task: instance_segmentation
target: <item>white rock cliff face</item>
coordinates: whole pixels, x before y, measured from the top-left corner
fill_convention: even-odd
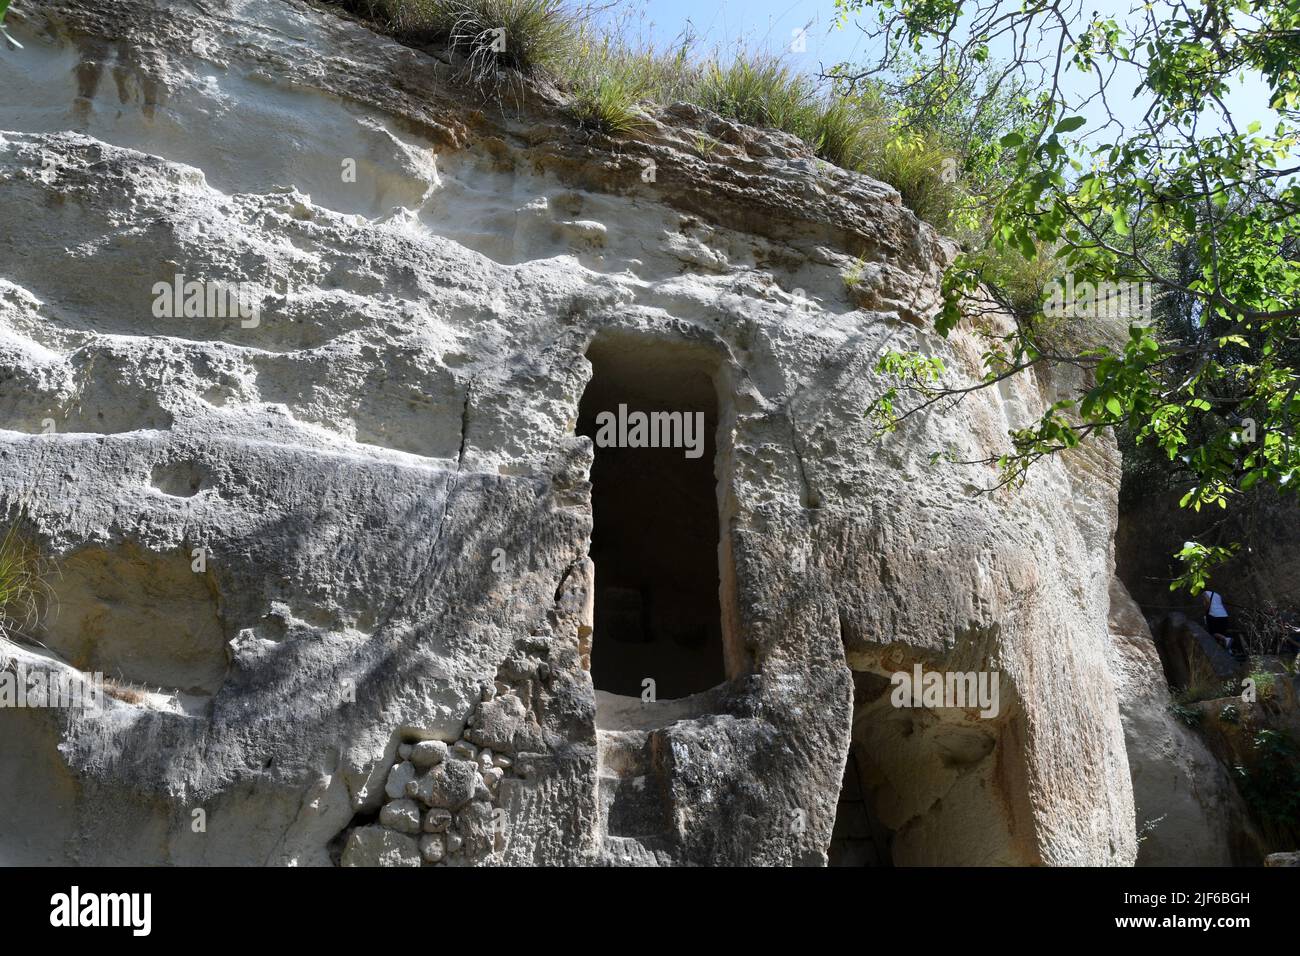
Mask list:
[[[297,0],[62,0],[22,5],[9,24],[25,50],[0,54],[0,499],[63,569],[38,640],[2,652],[12,666],[104,672],[124,685],[99,716],[54,709],[0,709],[0,862],[231,864],[819,864],[826,861],[846,759],[852,747],[894,863],[1132,865],[1136,855],[1134,806],[1106,630],[1119,459],[1109,443],[1041,464],[1022,489],[976,494],[997,479],[990,466],[929,465],[933,450],[982,459],[1073,383],[1034,378],[979,392],[876,443],[863,412],[884,385],[870,370],[883,349],[918,349],[944,357],[959,379],[977,375],[981,343],[970,329],[939,339],[927,323],[951,248],[880,183],[822,165],[789,136],[740,127],[690,107],[666,109],[637,141],[618,143],[576,129],[545,90],[524,90],[507,113],[454,86],[448,65]],[[717,479],[726,682],[677,703],[597,698],[588,668],[593,635],[591,440],[574,433],[594,347],[650,369],[704,368],[718,393]],[[913,668],[999,673],[999,714],[891,708],[887,675]],[[155,285],[177,277],[244,285],[257,316],[175,317],[157,314]],[[864,282],[850,295],[840,273],[861,257]],[[721,143],[707,158],[693,146],[702,131]]]

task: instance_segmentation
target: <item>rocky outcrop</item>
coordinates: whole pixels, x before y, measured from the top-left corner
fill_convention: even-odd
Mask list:
[[[1202,690],[1228,686],[1230,693],[1237,685],[1243,668],[1206,629],[1180,613],[1174,612],[1158,618],[1153,627],[1155,645],[1169,686],[1173,688]]]
[[[1176,718],[1171,710],[1173,703],[1153,637],[1138,606],[1117,576],[1110,589],[1110,631],[1113,644],[1113,670],[1118,687],[1139,831],[1138,864],[1146,866],[1206,866],[1257,865],[1263,857],[1263,843],[1227,771],[1198,734]]]
[[[526,88],[508,109],[476,100],[443,61],[299,0],[53,0],[10,12],[23,52],[0,56],[0,505],[65,569],[43,631],[4,651],[9,666],[71,674],[102,670],[121,683],[102,711],[0,709],[0,862],[426,865],[622,863],[821,864],[827,860],[849,751],[878,862],[1130,865],[1137,854],[1132,793],[1105,623],[1118,467],[1106,440],[1037,466],[1024,486],[979,494],[998,478],[992,465],[933,465],[933,452],[983,459],[1078,381],[1025,376],[916,417],[880,442],[862,412],[884,387],[871,368],[884,349],[919,349],[946,359],[956,384],[976,377],[984,342],[974,326],[941,340],[926,325],[952,247],[905,209],[892,188],[823,164],[787,135],[744,128],[688,106],[661,110],[632,142],[578,130],[552,90]],[[598,700],[589,669],[593,649],[592,442],[574,427],[596,347],[665,382],[688,369],[714,391],[723,682],[679,701]],[[995,678],[998,707],[902,708],[891,703],[890,676],[918,669]],[[852,263],[863,278],[850,293],[840,276]],[[721,144],[705,157],[694,146],[704,134]]]

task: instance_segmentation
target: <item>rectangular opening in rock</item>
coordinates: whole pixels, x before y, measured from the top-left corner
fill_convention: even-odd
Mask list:
[[[719,514],[715,472],[719,404],[714,382],[716,367],[704,349],[630,336],[599,338],[587,351],[594,373],[581,401],[577,430],[596,444],[591,476],[594,525],[590,552],[595,568],[595,612],[591,670],[597,691],[640,697],[652,679],[655,699],[678,699],[710,688],[724,681],[723,627],[719,593]]]
[[[852,734],[827,858],[831,866],[964,866],[1027,865],[1039,863],[1021,829],[1029,815],[1026,807],[1008,798],[1006,780],[1023,771],[1023,760],[1015,743],[998,748],[1006,718],[985,720],[968,708],[899,706],[893,675],[911,673],[915,660],[894,647],[881,651],[876,672],[854,671]],[[946,669],[925,664],[924,670],[946,674]]]
[[[871,775],[872,768],[857,758],[856,743],[851,746],[845,769],[841,790],[838,800],[831,845],[828,850],[828,862],[830,866],[891,866],[890,845],[892,833],[885,828],[876,815]]]

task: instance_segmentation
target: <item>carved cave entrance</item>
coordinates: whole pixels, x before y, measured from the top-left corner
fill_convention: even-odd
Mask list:
[[[1032,817],[1027,788],[1021,782],[1029,776],[1021,749],[1010,731],[1008,701],[1002,700],[1003,714],[997,719],[983,720],[973,709],[897,707],[891,700],[895,688],[888,675],[897,671],[910,672],[917,659],[893,651],[871,665],[872,670],[854,670],[851,741],[828,855],[831,866],[1029,865],[1038,862],[1027,828]],[[926,663],[926,670],[952,669]]]
[[[595,689],[618,695],[641,698],[647,678],[654,681],[655,700],[677,699],[706,690],[725,680],[719,565],[720,522],[715,470],[718,400],[710,354],[698,347],[628,336],[596,340],[587,352],[594,373],[580,403],[577,433],[591,437],[596,446],[591,474],[593,526],[590,554],[595,566],[595,600],[591,668]],[[680,447],[631,447],[659,438]]]

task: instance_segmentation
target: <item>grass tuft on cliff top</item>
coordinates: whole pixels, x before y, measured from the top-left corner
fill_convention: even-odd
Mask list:
[[[412,44],[439,44],[464,56],[469,77],[480,83],[490,81],[500,70],[511,70],[529,77],[556,76],[572,55],[577,39],[577,21],[561,0],[344,0],[342,5],[379,26],[383,31]]]
[[[340,4],[396,38],[412,44],[437,44],[461,54],[466,75],[482,86],[504,89],[501,77],[509,72],[552,82],[570,95],[570,114],[587,129],[611,135],[629,135],[648,124],[644,106],[689,102],[741,123],[784,131],[804,141],[819,158],[842,168],[865,173],[894,186],[917,215],[944,230],[955,229],[966,195],[950,173],[961,159],[937,133],[902,128],[898,106],[862,90],[850,95],[823,88],[778,56],[738,48],[732,56],[699,51],[691,35],[667,49],[631,36],[626,15],[605,31],[589,23],[588,8],[571,6],[563,0],[337,0]]]

